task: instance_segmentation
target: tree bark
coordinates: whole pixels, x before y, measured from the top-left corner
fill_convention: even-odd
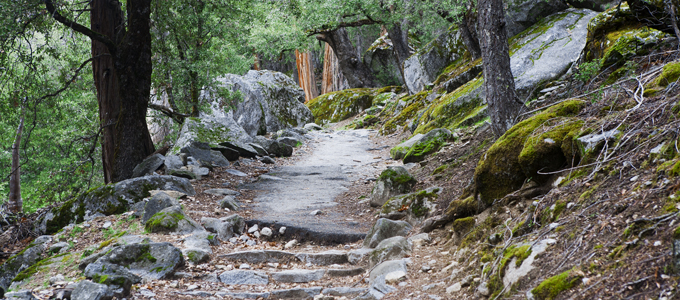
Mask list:
[[[505,15],[502,0],[482,0],[478,1],[479,37],[483,63],[484,87],[494,136],[499,137],[513,125],[522,106],[516,100],[514,79],[511,71],[508,40],[506,30]]]
[[[92,57],[101,56],[93,61],[93,72],[99,107],[100,124],[104,127],[102,134],[102,149],[105,183],[116,182],[130,178],[134,167],[155,150],[146,123],[146,112],[150,94],[151,70],[150,0],[127,1],[127,10],[128,22],[125,24],[119,2],[108,0],[93,0],[91,6],[91,30],[100,33],[114,42],[115,48],[96,40],[92,40]]]
[[[477,16],[473,8],[470,6],[465,13],[459,25],[459,31],[461,35],[463,42],[470,53],[473,61],[481,57],[481,50],[477,32],[476,27]]]
[[[371,71],[358,56],[353,47],[346,30],[343,27],[335,30],[318,34],[317,39],[324,41],[332,48],[338,60],[339,69],[343,74],[351,88],[366,88],[377,87],[375,78]]]
[[[23,107],[19,125],[17,128],[15,140],[12,150],[12,163],[9,186],[10,189],[8,203],[8,210],[12,213],[18,213],[22,212],[23,203],[21,195],[20,170],[20,150],[22,133],[24,125],[24,120]]]
[[[332,48],[326,43],[325,47],[324,56],[324,64],[323,69],[321,90],[321,94],[324,94],[345,89],[348,85],[346,80],[343,75],[339,70],[338,61],[336,56],[334,53]]]
[[[301,52],[295,49],[296,65],[298,73],[299,83],[305,94],[305,103],[315,98],[319,95],[318,92],[315,79],[310,57],[309,52]]]

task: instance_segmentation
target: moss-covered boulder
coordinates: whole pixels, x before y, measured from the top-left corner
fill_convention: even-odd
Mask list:
[[[145,228],[148,232],[157,233],[173,233],[186,234],[198,231],[202,231],[203,229],[198,223],[187,216],[179,206],[172,206],[164,209],[155,214],[145,222]]]
[[[174,146],[170,149],[169,154],[178,155],[181,149],[188,146],[193,142],[202,142],[215,145],[223,142],[236,141],[244,143],[251,142],[252,138],[233,118],[231,110],[226,116],[220,116],[204,115],[199,118],[186,118],[178,138]]]
[[[383,171],[377,180],[375,185],[371,193],[371,198],[370,205],[376,207],[381,206],[390,198],[396,195],[409,193],[417,181],[405,168],[398,166],[396,167],[390,167]]]
[[[112,249],[106,254],[87,266],[83,272],[85,276],[95,282],[110,285],[126,286],[146,280],[155,280],[167,278],[173,275],[176,270],[184,265],[184,259],[180,250],[169,243],[133,243],[126,245],[122,245]]]
[[[408,129],[408,125],[412,123],[413,120],[418,118],[420,112],[427,107],[429,103],[433,101],[433,99],[441,95],[428,90],[418,93],[414,95],[408,96],[398,100],[394,105],[385,108],[381,114],[382,116],[386,116],[387,120],[381,129],[379,133],[385,135],[396,132],[401,128]]]
[[[4,294],[8,289],[12,282],[19,273],[26,270],[37,263],[43,258],[43,254],[47,249],[47,245],[52,239],[48,236],[42,236],[37,238],[22,251],[6,260],[0,267],[0,297],[3,297]]]
[[[395,220],[399,220],[403,219],[413,225],[417,225],[430,216],[436,207],[436,201],[443,189],[436,187],[432,187],[427,189],[408,194],[400,195],[391,198],[382,206],[379,217]]]
[[[483,84],[483,79],[479,77],[464,84],[452,92],[445,95],[439,98],[429,105],[417,122],[419,123],[414,133],[426,133],[436,128],[444,128],[452,130],[465,126],[471,126],[487,118],[486,108]]]
[[[566,165],[572,166],[579,163],[579,153],[576,149],[574,140],[583,130],[584,121],[572,118],[559,117],[548,121],[535,130],[526,140],[523,148],[518,157],[518,161],[526,177],[541,184],[548,177],[538,175],[538,171],[545,172],[550,172],[558,170]]]
[[[612,65],[620,65],[634,56],[638,56],[646,54],[653,48],[659,44],[661,39],[668,37],[669,35],[658,30],[646,27],[639,28],[624,28],[616,31],[610,32],[605,36],[604,40],[608,47],[605,47],[600,65],[602,69]]]
[[[51,234],[55,233],[65,226],[71,223],[77,223],[97,217],[95,216],[118,214],[125,212],[134,204],[151,195],[150,190],[173,190],[192,196],[196,194],[188,179],[172,176],[164,176],[152,175],[122,181],[114,184],[105,185],[91,190],[50,210],[42,219],[37,222],[39,231],[43,233]]]
[[[404,163],[417,162],[424,160],[427,156],[440,150],[449,139],[450,141],[453,137],[452,133],[446,129],[438,128],[427,133],[406,152],[403,159]]]
[[[329,123],[341,121],[356,115],[360,112],[365,110],[371,107],[373,103],[373,99],[383,93],[390,93],[397,87],[389,87],[378,89],[363,88],[357,89],[349,89],[325,94],[311,100],[307,104],[313,115],[317,123],[322,125]]]
[[[569,9],[547,17],[510,39],[511,68],[515,78],[516,89],[520,99],[525,99],[541,85],[557,78],[566,72],[579,57],[587,36],[587,24],[597,14],[593,11],[580,9]],[[455,61],[448,66],[435,82],[434,92],[447,93],[435,99],[430,103],[418,108],[420,112],[409,115],[413,120],[413,133],[426,133],[435,128],[446,128],[452,131],[461,127],[481,125],[488,118],[482,76],[478,76],[481,71],[481,60],[471,62],[463,58]]]
[[[550,120],[560,117],[574,116],[579,113],[586,103],[579,100],[569,100],[549,108],[543,112],[517,124],[510,129],[496,141],[482,157],[475,170],[474,178],[475,190],[484,206],[490,206],[495,199],[499,199],[521,187],[528,178],[519,158],[528,139],[533,135],[535,131],[543,126]],[[532,155],[525,153],[526,159]],[[522,161],[526,163],[527,159]],[[547,159],[539,155],[543,159]]]
[[[401,143],[394,147],[390,150],[390,154],[391,158],[395,160],[399,160],[403,159],[407,152],[418,142],[423,138],[424,134],[418,133],[413,136],[407,140]]]

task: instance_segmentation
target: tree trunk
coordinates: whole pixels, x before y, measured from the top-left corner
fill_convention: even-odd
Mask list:
[[[296,65],[298,72],[299,83],[305,94],[305,103],[317,97],[318,96],[318,92],[315,79],[310,57],[309,52],[302,52],[295,50],[296,61]]]
[[[348,87],[347,81],[343,75],[339,70],[338,61],[336,56],[334,53],[332,48],[326,43],[325,47],[324,58],[324,63],[323,68],[322,79],[321,94],[324,94],[345,89]]]
[[[9,186],[10,189],[8,203],[8,210],[12,213],[18,213],[22,212],[23,203],[21,195],[20,170],[20,150],[22,133],[24,125],[24,121],[23,106],[19,125],[16,132],[16,135],[12,150],[12,163]]]
[[[331,47],[337,56],[339,68],[343,74],[351,88],[366,88],[377,87],[375,78],[371,71],[356,54],[346,30],[343,28],[339,29],[317,35],[317,39],[324,41]]]
[[[513,125],[522,106],[516,100],[514,79],[511,72],[509,50],[503,4],[502,0],[479,0],[478,5],[478,11],[481,53],[483,64],[484,86],[493,132],[498,138]]]
[[[462,19],[459,25],[459,31],[464,44],[472,56],[472,60],[475,60],[481,57],[481,52],[476,26],[477,17],[474,11],[470,5],[467,10]]]
[[[114,65],[114,55],[104,43],[93,40],[91,44],[94,59],[92,65],[94,82],[96,87],[100,121],[102,128],[102,158],[104,178],[106,183],[112,182],[114,175],[114,164],[116,144],[116,134],[121,106],[119,94],[119,85],[117,71]],[[117,28],[123,26],[122,12],[117,3],[112,3],[107,0],[93,0],[91,7],[91,29],[101,34],[116,42]]]
[[[92,56],[101,56],[93,61],[93,71],[99,106],[100,122],[103,127],[102,140],[104,175],[105,183],[117,182],[131,177],[134,167],[155,150],[146,123],[146,112],[150,94],[151,70],[150,0],[127,1],[128,24],[123,23],[123,14],[117,1],[103,0],[92,0],[91,23],[93,31],[98,32],[112,40],[118,46],[113,50],[98,41],[92,40]]]

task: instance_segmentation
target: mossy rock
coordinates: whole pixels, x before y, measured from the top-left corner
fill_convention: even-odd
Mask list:
[[[443,189],[436,187],[432,187],[427,189],[412,193],[396,196],[391,198],[382,206],[379,217],[395,220],[405,219],[408,222],[413,225],[420,223],[426,218],[430,216],[432,212],[436,209],[436,200]]]
[[[593,60],[602,58],[610,44],[607,44],[606,36],[610,33],[625,28],[636,28],[641,26],[640,22],[634,17],[627,3],[623,1],[620,6],[613,7],[599,14],[591,20],[588,25],[588,31],[586,44],[584,48],[584,62],[588,62]]]
[[[583,274],[574,269],[572,269],[549,278],[540,283],[537,287],[531,290],[531,292],[537,300],[551,300],[556,298],[559,294],[580,284]]]
[[[473,217],[467,217],[465,218],[461,218],[457,219],[452,223],[451,228],[456,235],[460,237],[461,237],[467,234],[475,226],[476,222],[475,218]]]
[[[486,110],[487,106],[484,102],[484,96],[483,79],[479,77],[461,86],[452,92],[441,97],[428,106],[418,121],[418,125],[414,133],[426,133],[436,128],[445,128],[450,130],[454,130],[460,127],[469,126],[473,125],[486,117]]]
[[[195,195],[195,191],[189,181],[186,179],[173,176],[163,176],[154,175],[130,179],[113,184],[106,185],[91,189],[75,198],[64,203],[60,206],[53,208],[42,220],[38,222],[40,225],[39,230],[44,233],[51,234],[55,233],[65,226],[72,223],[79,223],[98,214],[108,215],[119,214],[127,211],[131,205],[143,200],[146,197],[150,197],[150,190],[173,190],[184,193],[188,195]]]
[[[427,156],[440,150],[445,143],[453,137],[449,130],[440,128],[431,131],[424,135],[422,139],[413,145],[406,153],[403,159],[404,163],[417,162],[424,160]]]
[[[582,130],[584,122],[580,120],[572,118],[557,118],[547,122],[539,128],[525,141],[524,146],[517,160],[521,166],[525,176],[540,183],[544,183],[548,176],[538,174],[539,171],[544,172],[550,172],[558,170],[566,164],[578,164],[579,160],[578,154],[575,150],[574,139]]]
[[[145,228],[148,232],[155,233],[179,233],[184,234],[191,233],[195,231],[202,230],[201,226],[196,222],[188,217],[179,206],[171,206],[164,209],[155,214],[145,222]]]
[[[397,105],[384,110],[382,114],[391,116],[385,123],[381,129],[380,134],[385,135],[390,134],[407,125],[428,105],[428,98],[433,91],[425,90],[414,95],[405,97],[399,100]]]
[[[20,252],[6,260],[0,267],[0,294],[4,294],[20,272],[25,271],[27,267],[33,266],[43,259],[43,254],[47,248],[45,244],[52,239],[49,237],[39,237],[32,242]],[[17,279],[22,280],[22,277]]]
[[[662,91],[670,84],[679,80],[680,78],[680,62],[672,62],[667,64],[663,66],[662,72],[656,79],[646,85],[645,86],[645,91],[644,96],[650,97],[655,95]],[[676,114],[680,113],[680,104],[676,104],[672,109]]]
[[[547,110],[517,124],[511,128],[496,141],[482,157],[475,170],[474,178],[475,190],[482,204],[489,207],[495,199],[499,199],[521,187],[527,178],[519,159],[525,144],[535,131],[548,121],[555,118],[573,116],[579,113],[586,104],[582,101],[571,99],[549,108]]]
[[[383,171],[379,177],[371,193],[371,197],[370,206],[382,206],[390,198],[396,195],[409,193],[417,181],[405,168],[399,166],[395,167],[390,167]]]
[[[481,208],[478,202],[473,195],[465,198],[451,201],[446,211],[446,216],[447,216],[453,219],[458,218],[464,218],[476,214]]]
[[[634,56],[640,56],[648,53],[650,49],[657,45],[662,39],[669,35],[658,30],[646,27],[632,29],[628,28],[623,29],[606,34],[604,39],[606,44],[610,45],[604,49],[604,53],[601,62],[601,68],[605,68],[614,65],[619,65]]]
[[[358,89],[349,89],[325,94],[311,100],[306,105],[311,110],[317,123],[321,125],[329,123],[342,121],[356,115],[360,112],[369,108],[373,105],[373,99],[381,94],[387,93],[392,94],[393,90],[400,89],[396,87],[388,87],[379,89],[362,88]],[[379,97],[382,102],[384,97]]]

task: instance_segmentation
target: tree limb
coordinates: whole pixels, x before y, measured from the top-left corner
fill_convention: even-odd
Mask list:
[[[382,24],[384,23],[378,20],[374,20],[370,18],[366,18],[368,19],[363,19],[355,21],[349,22],[341,22],[333,26],[324,25],[321,29],[310,30],[307,32],[307,36],[311,36],[316,34],[320,34],[329,32],[334,31],[341,28],[352,27],[359,27],[367,25]]]
[[[47,11],[51,14],[54,19],[65,26],[70,28],[77,32],[78,32],[89,37],[90,39],[98,41],[106,45],[108,49],[111,53],[115,53],[116,47],[113,41],[108,38],[104,35],[100,33],[94,31],[84,26],[65,17],[57,11],[52,1],[53,0],[44,0],[46,7]]]
[[[150,103],[149,102],[148,107],[149,108],[150,108],[160,112],[171,118],[177,122],[177,123],[182,124],[185,118],[191,116],[188,114],[184,114],[175,112],[168,108],[164,106],[156,104]]]

